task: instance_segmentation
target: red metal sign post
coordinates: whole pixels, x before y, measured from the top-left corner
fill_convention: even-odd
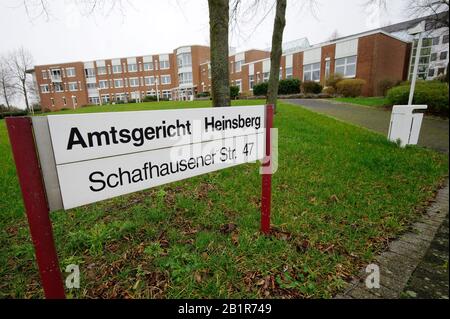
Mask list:
[[[54,243],[51,222],[49,216],[49,210],[47,202],[33,135],[32,128],[31,118],[27,117],[19,117],[15,118],[6,118],[6,122],[20,185],[23,197],[31,235],[35,250],[39,270],[44,292],[46,298],[55,299],[60,299],[65,298],[65,294],[55,246]]]
[[[271,131],[273,125],[274,105],[266,105],[266,120],[265,141],[266,145],[265,150],[265,155],[262,166],[263,166],[262,183],[261,210],[261,231],[265,234],[270,234],[270,224],[271,202],[271,190],[272,168],[272,154]]]

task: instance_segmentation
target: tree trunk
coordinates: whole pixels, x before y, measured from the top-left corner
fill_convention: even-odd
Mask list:
[[[28,102],[28,98],[27,94],[28,95],[26,87],[26,81],[22,81],[22,88],[25,101],[26,108],[27,112],[30,112],[29,101]]]
[[[280,66],[282,54],[282,48],[283,34],[286,22],[285,15],[286,9],[286,5],[287,0],[277,0],[276,7],[276,12],[274,22],[274,26],[272,38],[271,59],[271,63],[270,76],[268,85],[268,89],[267,104],[273,104],[276,112],[276,106],[278,93],[279,81]]]
[[[2,87],[4,95],[5,102],[8,110],[10,110],[10,106],[8,96],[8,94],[5,83],[3,81],[2,83]]]
[[[230,96],[229,73],[228,53],[229,11],[229,0],[208,0],[210,25],[210,43],[211,65],[211,87],[212,103],[213,107],[217,107],[230,106]]]

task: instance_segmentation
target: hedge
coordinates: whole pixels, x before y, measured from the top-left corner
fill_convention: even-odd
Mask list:
[[[236,99],[238,97],[240,90],[238,86],[230,86],[230,98],[232,99]]]
[[[415,89],[413,101],[414,104],[425,104],[429,106],[427,112],[447,116],[449,116],[449,86],[445,83],[434,81],[426,81],[424,82],[417,82]],[[408,103],[410,88],[410,84],[397,86],[388,90],[387,95],[388,101],[393,105],[407,105]]]
[[[292,79],[288,79],[280,80],[279,83],[278,94],[281,95],[297,94],[300,93],[301,80],[294,78]]]
[[[362,89],[366,82],[364,80],[358,79],[345,79],[336,84],[337,89],[337,93],[345,97],[357,97],[361,95]]]
[[[288,79],[280,80],[279,83],[278,94],[281,95],[285,95],[296,94],[300,93],[301,81],[298,79],[294,78],[292,79]],[[268,82],[265,82],[254,85],[253,90],[254,97],[255,96],[267,96],[268,88]]]
[[[16,111],[9,112],[9,111],[1,113],[0,114],[0,119],[3,119],[7,117],[27,116],[28,114],[26,110]]]
[[[256,96],[267,96],[268,88],[268,82],[262,82],[264,83],[255,84],[253,88],[253,94]]]
[[[306,81],[302,84],[303,92],[303,93],[307,93],[318,94],[322,92],[322,85],[316,82],[312,81]]]

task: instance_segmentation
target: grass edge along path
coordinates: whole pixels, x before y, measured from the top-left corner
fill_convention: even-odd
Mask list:
[[[383,136],[298,107],[280,102],[274,125],[279,129],[279,168],[273,177],[272,236],[267,237],[259,234],[261,177],[258,172],[259,164],[247,164],[67,211],[51,213],[61,270],[70,264],[79,264],[81,273],[81,289],[66,290],[69,298],[329,298],[343,287],[345,282],[385,247],[389,239],[396,237],[408,227],[432,199],[448,169],[447,156],[417,147],[399,148]],[[0,124],[1,197],[0,202],[0,298],[39,298],[43,296],[5,127],[3,120]],[[103,107],[103,111],[210,106],[208,102],[143,104]],[[263,104],[262,101],[237,101],[234,105]],[[98,107],[86,107],[77,112],[88,112]]]
[[[366,97],[346,98],[343,97],[339,98],[334,98],[330,100],[332,101],[341,103],[345,103],[370,107],[374,107],[381,108],[390,107],[391,105],[387,99],[388,98],[382,97]]]

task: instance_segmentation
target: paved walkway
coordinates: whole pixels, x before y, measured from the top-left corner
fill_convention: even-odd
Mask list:
[[[371,130],[379,132],[387,136],[390,122],[390,118],[391,112],[383,109],[372,107],[368,107],[350,104],[333,102],[332,101],[316,99],[295,99],[286,101],[294,104],[301,105],[308,109],[334,117],[341,120],[365,127]],[[431,148],[443,152],[449,153],[449,121],[447,120],[431,116],[425,116],[423,123],[419,140],[419,145]]]

